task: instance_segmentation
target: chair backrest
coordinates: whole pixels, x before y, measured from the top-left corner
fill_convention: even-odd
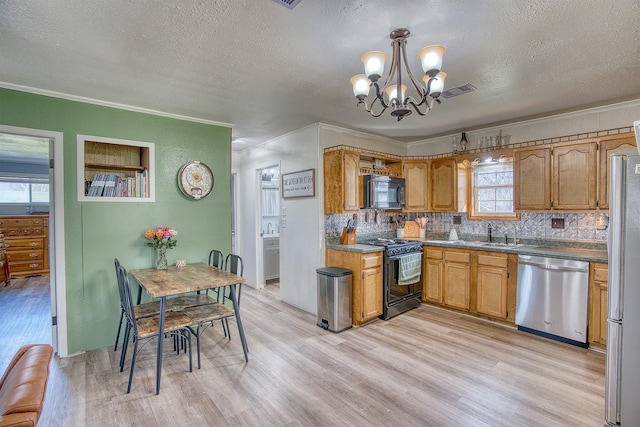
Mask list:
[[[224,265],[225,261],[223,253],[218,250],[214,249],[210,252],[209,257],[209,262],[208,260],[209,265],[216,267],[220,269],[224,269]]]
[[[119,278],[120,276],[119,284],[121,292],[123,296],[123,306],[127,320],[132,328],[135,337],[138,333],[133,299],[131,292],[128,274],[125,268],[120,265],[119,270]]]
[[[243,276],[243,261],[241,257],[235,254],[228,254],[225,261],[225,270],[240,276]]]
[[[119,295],[120,299],[120,302],[123,312],[125,308],[124,306],[125,302],[124,296],[122,291],[121,280],[120,270],[121,266],[119,260],[116,258],[114,258],[115,273],[117,282]]]

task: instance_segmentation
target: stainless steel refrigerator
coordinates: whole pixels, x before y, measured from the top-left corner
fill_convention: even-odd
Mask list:
[[[610,192],[610,220],[608,242],[609,273],[608,280],[608,304],[605,409],[605,426],[640,427],[640,155],[635,153],[613,155],[611,161]]]

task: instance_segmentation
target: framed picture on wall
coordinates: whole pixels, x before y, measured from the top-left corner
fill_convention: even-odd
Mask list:
[[[315,169],[309,169],[290,173],[282,174],[281,179],[282,198],[292,198],[315,197]]]

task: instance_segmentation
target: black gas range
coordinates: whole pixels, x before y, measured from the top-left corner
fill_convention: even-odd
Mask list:
[[[401,239],[395,239],[377,238],[364,242],[364,244],[377,246],[381,246],[385,247],[385,254],[389,256],[393,256],[422,251],[422,243],[418,241],[413,241]]]
[[[412,241],[400,239],[389,239],[379,238],[364,242],[365,244],[384,247],[383,258],[383,313],[380,317],[385,320],[421,305],[422,281],[421,265],[422,261],[422,243],[418,241]],[[407,278],[402,275],[406,273],[408,265],[413,265],[417,268],[411,269],[412,274]]]

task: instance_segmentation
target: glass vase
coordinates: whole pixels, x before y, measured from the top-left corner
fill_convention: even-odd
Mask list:
[[[166,256],[167,248],[163,247],[159,247],[161,248],[158,248],[158,257],[156,261],[156,268],[160,270],[164,270],[168,269],[168,264]]]

